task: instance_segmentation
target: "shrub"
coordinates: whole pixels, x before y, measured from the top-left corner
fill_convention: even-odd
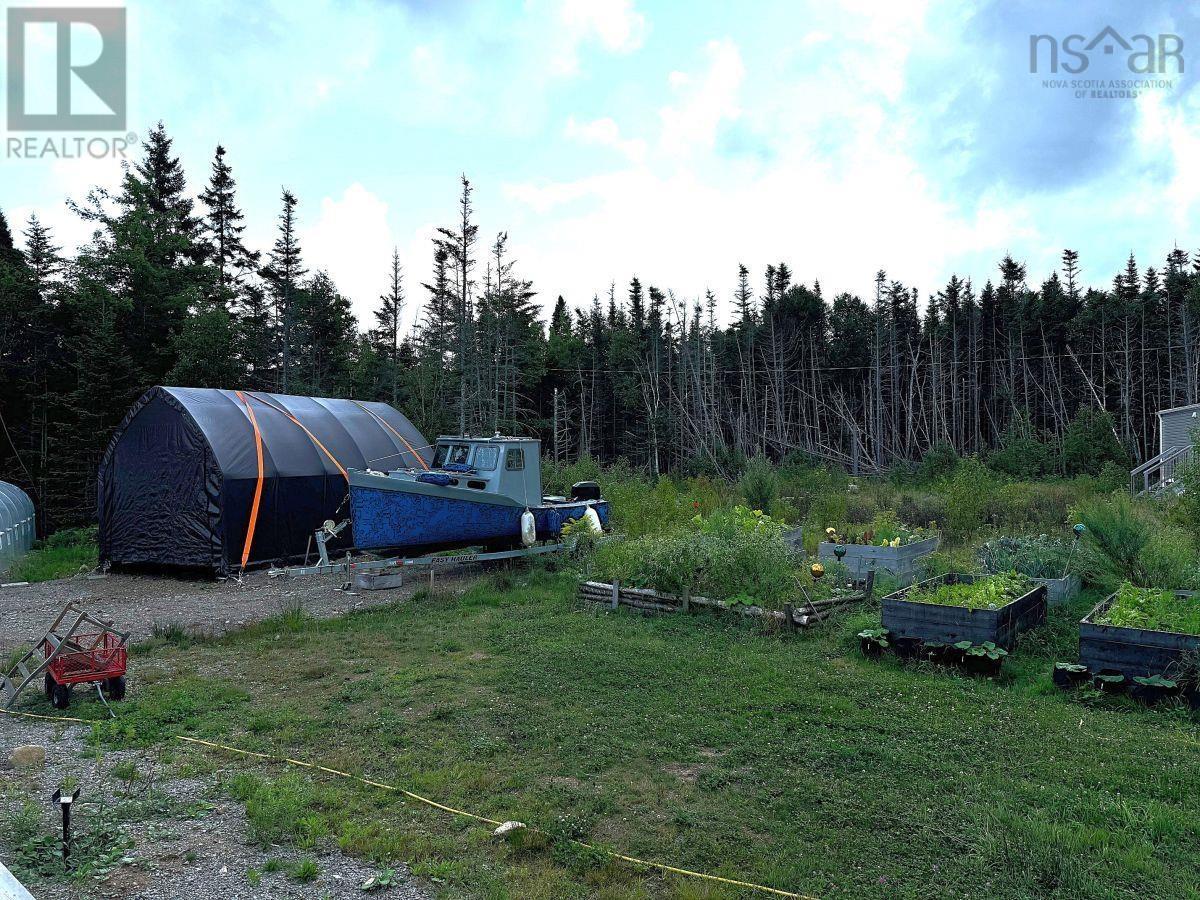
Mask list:
[[[865,524],[873,521],[879,512],[879,507],[871,496],[858,493],[849,493],[846,498],[846,508],[845,521],[850,524]]]
[[[1066,523],[1074,493],[1069,486],[1057,484],[1010,483],[997,488],[988,512],[988,520],[996,525],[1009,528],[1034,527],[1039,528],[1060,526]]]
[[[700,536],[708,545],[711,555],[709,568],[701,582],[701,593],[721,599],[746,596],[763,605],[778,606],[791,600],[795,590],[796,580],[793,553],[782,538],[783,526],[769,518],[740,506],[730,510],[720,511],[699,523]]]
[[[1039,440],[1027,416],[1019,413],[1001,436],[1000,447],[987,456],[987,466],[998,472],[1019,479],[1032,479],[1048,473],[1057,468],[1052,448]]]
[[[740,595],[760,604],[776,606],[789,601],[795,589],[796,577],[792,552],[782,539],[783,527],[766,515],[738,506],[731,510],[720,510],[708,518],[696,517],[689,528],[627,540],[607,540],[600,546],[591,562],[596,576],[607,580],[616,579],[676,595],[687,592],[726,600]]]
[[[938,495],[932,494],[906,494],[901,497],[897,509],[898,516],[901,521],[911,526],[928,528],[946,521],[947,508],[945,499]]]
[[[747,464],[739,482],[739,488],[749,507],[769,513],[775,501],[780,496],[780,479],[775,469],[767,459],[760,455],[750,460]]]
[[[1139,557],[1147,585],[1167,589],[1189,589],[1198,586],[1198,568],[1196,548],[1192,535],[1183,529],[1174,526],[1164,525],[1153,529]]]
[[[1078,509],[1078,518],[1088,528],[1084,540],[1088,552],[1085,558],[1085,571],[1091,579],[1103,585],[1112,586],[1121,581],[1129,581],[1142,586],[1147,586],[1147,574],[1142,561],[1142,552],[1150,539],[1152,524],[1127,496],[1117,494],[1109,498],[1096,498],[1085,503]]]
[[[589,456],[584,456],[572,463],[561,463],[546,459],[542,465],[543,489],[549,495],[569,495],[571,485],[581,481],[594,481],[603,482],[605,478],[598,461]],[[619,478],[624,474],[614,468],[613,473],[614,478]]]
[[[995,476],[973,456],[961,460],[947,486],[947,504],[946,524],[948,533],[955,538],[969,537],[984,524],[992,507],[996,488]]]
[[[923,457],[917,469],[916,476],[923,481],[933,481],[941,479],[953,474],[960,461],[960,457],[954,447],[946,442],[937,442]]]
[[[1127,476],[1129,468],[1129,456],[1115,436],[1113,419],[1107,411],[1088,406],[1079,409],[1064,434],[1062,448],[1062,468],[1069,477],[1082,474],[1099,475],[1109,463],[1122,467]]]
[[[848,499],[845,493],[839,492],[837,493],[824,493],[812,498],[809,508],[808,520],[820,527],[822,531],[833,524],[842,523],[847,520],[848,506]]]

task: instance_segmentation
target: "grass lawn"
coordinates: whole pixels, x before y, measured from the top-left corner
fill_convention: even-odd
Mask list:
[[[334,621],[277,621],[211,643],[160,643],[131,659],[131,693],[116,723],[95,726],[102,743],[155,743],[181,732],[296,757],[363,774],[496,819],[514,818],[640,856],[822,897],[1200,897],[1200,727],[1180,708],[1148,710],[1092,693],[1067,697],[1049,684],[1051,662],[1075,657],[1075,623],[1097,598],[1087,593],[1019,646],[996,683],[916,664],[862,659],[854,634],[878,620],[878,611],[861,611],[796,638],[776,637],[702,615],[649,618],[577,607],[570,578],[536,571],[486,578],[460,596],[430,595]],[[311,845],[328,839],[376,861],[407,860],[454,897],[743,897],[734,889],[636,871],[563,846],[516,849],[492,839],[488,829],[379,791],[248,761],[227,790],[246,804],[259,838]],[[176,742],[168,750],[185,768],[232,762],[218,752],[182,750]]]
[[[3,577],[4,581],[32,583],[67,578],[96,567],[98,550],[94,528],[84,529],[65,529],[55,534],[47,541],[38,543],[36,547],[19,559]]]

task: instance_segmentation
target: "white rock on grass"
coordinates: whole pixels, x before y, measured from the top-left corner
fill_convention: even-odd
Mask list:
[[[502,837],[514,831],[526,828],[525,824],[518,821],[514,821],[510,820],[503,823],[496,828],[493,833],[495,837]]]

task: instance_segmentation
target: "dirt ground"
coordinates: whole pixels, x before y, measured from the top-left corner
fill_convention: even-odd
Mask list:
[[[259,848],[249,840],[244,809],[219,791],[220,771],[186,779],[173,775],[149,753],[117,752],[96,760],[84,742],[88,728],[0,715],[0,859],[11,865],[15,852],[5,823],[30,800],[38,804],[45,834],[54,833],[53,811],[46,800],[67,775],[78,780],[81,792],[78,821],[105,805],[112,806],[131,787],[114,776],[114,768],[130,757],[142,775],[134,791],[142,792],[152,783],[159,800],[136,807],[142,812],[119,825],[131,844],[123,859],[100,879],[39,884],[32,890],[38,898],[83,897],[202,900],[217,898],[344,898],[365,896],[360,885],[378,869],[327,846],[305,853],[282,847]],[[193,633],[220,634],[300,606],[311,617],[332,617],[405,598],[429,581],[419,573],[399,589],[353,593],[337,590],[341,577],[272,578],[260,571],[239,581],[183,580],[147,575],[114,574],[101,578],[80,577],[0,590],[0,658],[36,640],[70,600],[129,632],[132,643],[152,636],[156,626],[178,626]],[[430,897],[427,888],[398,864],[392,887],[369,895],[409,899]],[[46,748],[46,767],[17,772],[8,765],[10,750],[29,743]],[[315,859],[321,871],[316,880],[304,884],[288,876],[285,869],[303,855]],[[267,872],[268,860],[279,861],[281,871]],[[439,574],[438,579],[462,576],[460,572]],[[258,872],[256,884],[246,874]]]

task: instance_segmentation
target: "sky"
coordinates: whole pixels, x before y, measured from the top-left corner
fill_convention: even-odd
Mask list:
[[[512,256],[548,308],[560,294],[577,307],[637,277],[689,301],[711,289],[728,311],[739,262],[749,266],[758,285],[765,265],[786,260],[797,280],[869,298],[878,269],[929,296],[954,273],[983,282],[1006,252],[1027,264],[1034,287],[1056,266],[1064,246],[1080,250],[1084,280],[1104,287],[1132,251],[1143,265],[1158,265],[1174,246],[1200,251],[1200,2],[975,2],[540,0],[494,3],[459,0],[191,0],[128,0],[128,130],[141,137],[160,119],[175,142],[194,192],[204,185],[216,144],[227,148],[253,246],[269,247],[284,186],[297,195],[302,251],[309,270],[327,269],[366,325],[386,282],[392,248],[398,248],[407,277],[410,318],[418,313],[431,266],[433,229],[454,221],[460,174],[471,178],[482,245],[506,230]],[[65,205],[94,185],[116,185],[121,163],[112,159],[17,159],[0,157],[0,205],[17,231],[34,211],[68,248],[88,238],[88,229]],[[1038,73],[1030,73],[1030,35],[1096,37],[1108,25],[1120,35],[1176,36],[1185,70],[1169,59],[1160,75],[1129,72],[1128,53],[1108,36],[1089,52],[1087,71],[1049,73],[1048,43],[1043,41]],[[1077,96],[1071,80],[1156,79],[1127,97]]]

